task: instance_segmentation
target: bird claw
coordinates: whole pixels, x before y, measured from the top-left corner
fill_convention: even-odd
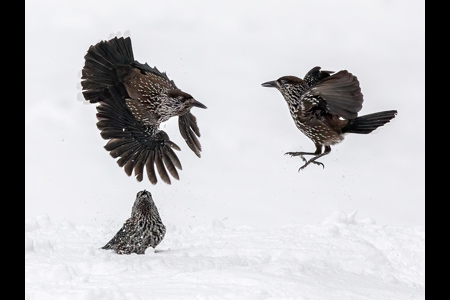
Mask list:
[[[298,171],[302,170],[308,165],[311,163],[318,165],[321,165],[324,169],[324,164],[320,162],[314,161],[319,157],[315,157],[309,160],[309,161],[305,159],[303,155],[306,154],[315,155],[315,153],[296,152],[286,152],[285,155],[290,155],[291,157],[298,156],[306,163],[301,167],[300,167]]]
[[[303,166],[299,168],[298,172],[299,172],[304,169],[308,164],[309,166],[309,163],[312,163],[317,165],[321,165],[323,168],[324,170],[324,164],[320,162],[313,161],[309,160],[311,161],[305,161],[307,160],[302,157],[305,162],[306,162]]]
[[[287,152],[283,155],[290,155],[292,157],[297,156],[301,156],[302,158],[302,155],[298,152]]]

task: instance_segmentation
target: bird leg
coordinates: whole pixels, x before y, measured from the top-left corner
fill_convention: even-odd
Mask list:
[[[308,161],[304,160],[306,163],[301,167],[300,167],[298,171],[303,170],[307,165],[311,163],[315,164],[320,165],[324,168],[324,164],[320,162],[316,162],[317,159],[330,153],[331,151],[331,147],[329,146],[325,146],[325,149],[323,153],[319,154],[312,158]]]
[[[318,165],[321,165],[324,169],[324,164],[316,161],[319,158],[331,152],[331,147],[329,146],[325,146],[325,150],[322,154],[322,147],[320,144],[316,144],[316,150],[314,153],[310,152],[290,152],[284,153],[293,157],[294,156],[300,156],[300,158],[306,163],[301,167],[300,167],[298,171],[302,170],[308,165],[311,163]],[[304,155],[314,155],[314,157],[309,160],[307,160],[302,156]]]
[[[292,157],[296,156],[300,156],[303,161],[306,162],[308,161],[302,156],[305,155],[312,155],[316,156],[321,154],[322,152],[322,146],[319,144],[315,144],[316,148],[316,151],[314,152],[288,152],[284,154],[287,155],[291,155]]]

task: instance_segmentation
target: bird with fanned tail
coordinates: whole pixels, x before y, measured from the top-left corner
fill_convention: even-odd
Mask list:
[[[314,67],[307,73],[303,79],[293,76],[283,76],[276,80],[263,83],[262,87],[273,87],[280,91],[288,105],[292,117],[298,129],[314,142],[316,148],[315,152],[290,152],[284,153],[293,156],[298,156],[304,161],[304,165],[300,167],[299,172],[311,163],[324,167],[323,163],[315,161],[331,152],[331,146],[341,142],[347,133],[367,134],[390,121],[397,114],[396,110],[383,111],[357,117],[362,107],[363,97],[357,77],[345,70],[337,72],[325,71],[318,67]],[[312,159],[306,160],[303,155],[312,155]]]
[[[205,105],[196,100],[189,94],[180,90],[173,81],[169,79],[165,72],[161,72],[155,67],[140,63],[134,59],[131,41],[130,37],[122,38],[116,37],[106,41],[101,41],[89,48],[85,57],[85,64],[82,70],[81,83],[85,100],[91,103],[98,103],[97,110],[97,127],[101,132],[101,136],[108,141],[105,148],[113,158],[119,158],[116,163],[123,168],[129,177],[133,172],[138,181],[143,181],[144,165],[147,176],[152,184],[157,184],[155,165],[161,179],[166,183],[171,184],[169,173],[174,179],[179,179],[178,170],[182,169],[180,161],[173,150],[180,150],[179,146],[170,140],[166,132],[159,129],[161,123],[166,121],[172,117],[178,117],[179,131],[191,150],[200,158],[201,146],[199,141],[200,133],[196,118],[190,111],[194,107],[206,109]]]

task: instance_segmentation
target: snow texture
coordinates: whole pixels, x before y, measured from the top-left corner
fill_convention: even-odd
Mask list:
[[[238,299],[425,299],[425,228],[421,226],[414,227],[380,226],[372,219],[356,220],[355,213],[347,214],[336,211],[320,224],[294,224],[266,229],[243,226],[228,228],[221,220],[213,220],[207,225],[183,228],[168,224],[166,237],[156,250],[149,248],[144,255],[117,255],[112,251],[99,249],[117,230],[122,224],[112,222],[103,226],[79,225],[68,221],[52,222],[47,214],[27,219],[25,223],[25,299]]]

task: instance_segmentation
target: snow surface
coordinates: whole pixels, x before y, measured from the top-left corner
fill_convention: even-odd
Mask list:
[[[52,222],[47,214],[27,219],[25,223],[25,299],[34,299],[425,299],[425,227],[380,226],[371,218],[359,220],[355,218],[356,213],[347,214],[336,211],[320,224],[294,224],[263,229],[247,226],[229,228],[222,221],[214,220],[203,226],[180,228],[168,223],[166,237],[155,251],[151,248],[143,255],[117,255],[113,251],[100,249],[116,232],[123,224],[118,220],[99,226],[76,224],[70,221]]]

